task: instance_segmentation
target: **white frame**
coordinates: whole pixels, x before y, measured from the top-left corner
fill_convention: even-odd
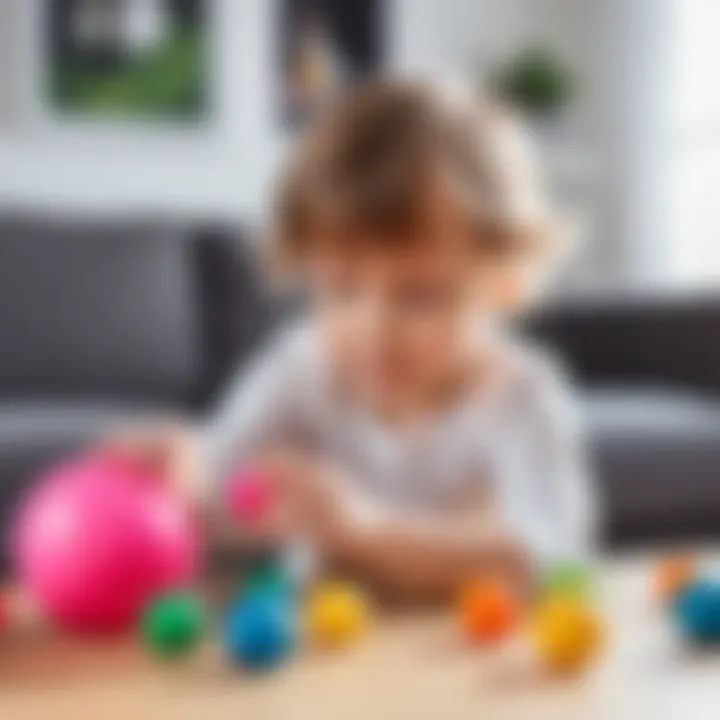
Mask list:
[[[212,0],[206,0],[209,4],[209,31],[213,39],[210,43],[210,70],[208,74],[210,101],[207,117],[195,123],[174,122],[170,120],[146,120],[129,118],[122,120],[77,117],[57,112],[45,98],[45,69],[49,63],[48,47],[43,37],[49,0],[15,0],[19,29],[16,39],[15,51],[18,55],[18,66],[25,75],[20,78],[19,99],[20,116],[24,121],[25,127],[34,131],[41,131],[43,136],[55,139],[71,139],[80,138],[86,143],[89,137],[94,140],[151,140],[155,142],[172,142],[179,139],[184,141],[197,139],[205,142],[216,128],[219,94],[216,79],[218,75],[216,69],[219,61],[215,39],[218,29],[217,14]]]

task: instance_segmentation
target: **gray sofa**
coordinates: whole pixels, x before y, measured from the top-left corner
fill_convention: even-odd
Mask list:
[[[0,218],[0,531],[6,527],[20,492],[51,460],[108,432],[112,426],[161,413],[201,413],[211,404],[230,368],[240,362],[271,327],[279,311],[269,299],[241,232],[148,221],[127,222]],[[560,352],[577,376],[585,403],[600,495],[606,508],[604,528],[607,539],[616,542],[690,534],[718,534],[720,519],[720,299],[695,299],[687,301],[606,301],[549,310],[529,321],[527,330]]]
[[[231,365],[256,343],[262,330],[269,325],[267,302],[263,306],[260,279],[239,233],[145,221],[129,222],[0,218],[0,532],[4,532],[21,490],[51,461],[109,432],[111,428],[158,415],[201,413],[208,406]]]
[[[606,509],[605,534],[609,541],[621,542],[694,538],[717,538],[720,532],[720,295],[681,297],[618,297],[581,301],[547,310],[530,322],[530,329],[567,361],[581,390],[600,494]]]

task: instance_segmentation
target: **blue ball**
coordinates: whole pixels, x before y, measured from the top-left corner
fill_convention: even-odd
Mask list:
[[[272,669],[282,663],[292,652],[296,644],[297,624],[293,604],[265,592],[253,593],[237,602],[229,611],[226,623],[225,641],[227,654],[231,662],[246,669],[259,671]]]
[[[705,645],[720,643],[720,580],[703,578],[696,581],[686,588],[676,599],[673,609],[675,618],[681,633],[688,639],[696,643]]]

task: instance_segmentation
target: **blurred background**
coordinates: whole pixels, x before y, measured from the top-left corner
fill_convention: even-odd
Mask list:
[[[573,220],[579,245],[555,303],[529,324],[530,330],[561,350],[584,390],[602,497],[608,509],[606,535],[611,542],[718,534],[720,524],[720,294],[715,294],[720,271],[720,89],[720,4],[710,0],[173,0],[0,0],[0,507],[6,516],[19,490],[48,459],[118,421],[164,410],[203,411],[230,368],[250,352],[280,310],[262,296],[263,282],[250,256],[265,214],[274,171],[297,130],[333,92],[370,74],[394,73],[491,83],[522,109],[528,128],[538,140],[552,189]]]
[[[544,77],[527,89],[530,104],[536,99],[546,142],[553,175],[577,194],[589,235],[580,272],[586,284],[619,286],[648,282],[693,284],[713,279],[720,268],[714,248],[720,222],[713,202],[720,172],[717,132],[720,98],[712,77],[718,66],[718,10],[710,0],[383,0],[337,3],[307,0],[0,0],[0,157],[2,161],[0,200],[12,208],[89,212],[166,212],[194,217],[258,218],[263,213],[269,179],[287,138],[288,119],[301,108],[289,84],[324,87],[365,72],[398,72],[474,79],[540,45],[551,57],[544,67],[552,76],[557,67],[570,78],[568,91],[542,98]],[[124,72],[113,65],[112,54],[126,56]]]

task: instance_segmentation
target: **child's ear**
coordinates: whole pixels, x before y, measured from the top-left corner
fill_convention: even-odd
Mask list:
[[[512,314],[524,311],[538,301],[541,294],[546,288],[552,274],[551,268],[537,257],[509,260],[494,268],[488,275],[484,282],[486,289],[486,298],[492,308],[503,314]]]
[[[502,313],[511,314],[523,310],[537,298],[543,284],[543,273],[538,263],[526,259],[507,261],[493,270],[489,283],[489,299],[494,309]]]

